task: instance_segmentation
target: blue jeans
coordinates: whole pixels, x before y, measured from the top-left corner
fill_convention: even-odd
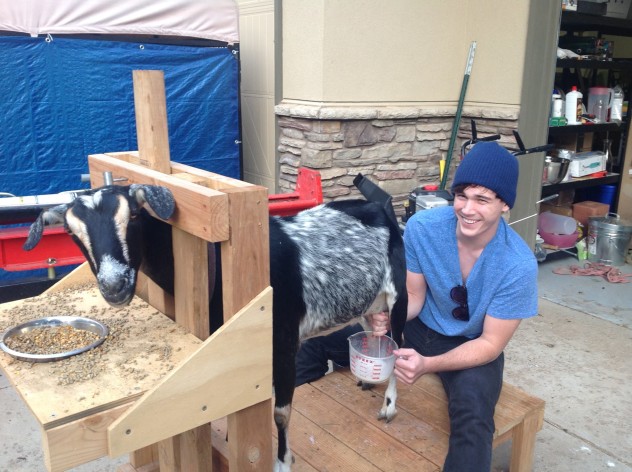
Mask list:
[[[504,356],[501,352],[499,357],[485,365],[458,371],[451,371],[438,373],[448,397],[448,407],[450,422],[450,433],[448,453],[445,460],[443,472],[488,472],[491,468],[492,442],[495,428],[494,419],[494,410],[501,391],[503,379]],[[404,332],[404,347],[412,348],[424,356],[437,356],[453,349],[470,339],[463,337],[450,337],[442,335],[429,328],[417,318],[407,323]]]
[[[296,357],[296,377],[295,386],[314,381],[324,376],[328,369],[328,360],[341,367],[349,367],[349,346],[347,338],[352,335],[364,330],[360,324],[355,324],[347,326],[328,335],[309,338],[302,343]]]

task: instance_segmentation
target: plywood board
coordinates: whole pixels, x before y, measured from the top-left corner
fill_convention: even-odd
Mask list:
[[[110,455],[115,456],[132,451],[266,400],[272,396],[272,290],[269,286],[204,342],[203,346],[192,355],[109,427],[109,441]]]
[[[52,363],[30,363],[18,360],[0,351],[0,363],[7,376],[45,430],[73,421],[133,400],[152,388],[173,369],[201,345],[201,341],[136,296],[128,307],[120,308],[109,307],[99,293],[94,282],[78,286],[58,289],[36,297],[7,303],[0,305],[0,332],[27,320],[54,315],[67,315],[84,316],[103,322],[110,330],[110,336],[101,346],[80,355]]]

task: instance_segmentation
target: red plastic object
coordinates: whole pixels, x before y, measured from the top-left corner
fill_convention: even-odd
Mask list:
[[[9,271],[20,271],[47,268],[51,266],[61,266],[79,264],[85,261],[84,256],[68,234],[60,227],[45,229],[40,243],[31,251],[24,251],[22,247],[28,235],[29,227],[17,227],[0,229],[0,268]],[[309,169],[301,168],[298,173],[296,189],[293,193],[269,195],[269,214],[277,216],[292,216],[302,210],[313,207],[323,202],[322,190],[320,173]]]
[[[546,244],[557,247],[561,249],[568,249],[574,247],[578,239],[579,235],[578,231],[575,231],[573,234],[565,235],[545,232],[543,231],[539,231],[541,237]]]
[[[86,260],[80,250],[63,228],[59,227],[46,229],[39,244],[32,251],[24,251],[22,247],[28,235],[29,227],[15,227],[0,230],[0,268],[9,271],[18,271],[40,269],[52,266],[62,266],[82,263]]]
[[[301,168],[298,174],[295,192],[283,194],[275,194],[269,195],[269,214],[275,216],[292,216],[301,211],[321,204],[323,200],[321,181],[320,173],[311,169]]]

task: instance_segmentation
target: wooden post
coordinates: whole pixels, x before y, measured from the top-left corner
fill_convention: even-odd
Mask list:
[[[134,70],[133,77],[138,149],[141,164],[165,174],[171,174],[170,156],[164,75],[162,71]],[[209,336],[208,310],[208,269],[205,263],[198,262],[207,260],[206,243],[202,240],[192,243],[196,238],[177,228],[173,228],[174,244],[181,252],[176,258],[174,253],[176,295],[174,300],[181,300],[175,307],[175,320],[202,340]],[[212,472],[211,424],[207,424],[172,438],[161,441],[159,445],[161,469],[164,472],[193,471]],[[159,306],[173,307],[173,303],[168,295],[150,281],[148,288],[148,297]],[[188,267],[187,261],[198,261],[192,267]],[[205,442],[208,446],[200,447]]]
[[[134,97],[139,157],[142,164],[150,168],[166,174],[170,174],[170,155],[166,106],[166,99],[164,81],[164,75],[162,71],[135,70],[133,73]]]
[[[223,242],[221,248],[224,312],[226,318],[233,315],[269,284],[269,236],[267,194],[263,187],[250,192],[226,192],[229,197],[231,237],[230,242]],[[228,415],[228,434],[229,462],[231,471],[272,470],[273,459],[268,437],[272,439],[271,400],[267,400],[248,408]],[[261,440],[268,441],[265,445]]]

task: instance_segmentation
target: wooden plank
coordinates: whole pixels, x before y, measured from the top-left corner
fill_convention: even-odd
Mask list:
[[[495,430],[494,437],[500,437],[509,431],[518,424],[535,409],[543,407],[543,400],[529,395],[525,392],[514,386],[504,383],[499,400],[496,406],[495,415]],[[434,425],[439,427],[443,424],[448,424],[447,405],[447,398],[441,382],[437,375],[430,374],[422,377],[411,387],[420,390],[426,399],[426,403],[433,400],[425,395],[429,395],[436,399],[436,409],[438,413],[426,418],[435,422]],[[398,406],[408,402],[408,398],[403,398],[398,398]],[[353,378],[349,370],[341,370],[340,373]],[[383,395],[383,387],[379,387],[376,391]],[[402,390],[402,383],[397,387]]]
[[[174,320],[176,311],[174,296],[166,292],[151,279],[147,278],[146,280],[147,288],[147,295],[146,302],[171,319]]]
[[[133,452],[129,454],[130,463],[129,465],[140,471],[141,468],[145,468],[152,467],[158,462],[158,449],[157,445],[153,445]],[[103,455],[107,454],[107,444],[106,447],[106,451]],[[107,440],[107,433],[106,435],[106,442]]]
[[[226,417],[212,423],[213,426],[212,437],[214,453],[213,455],[214,463],[214,472],[229,472],[228,463],[228,443],[226,439],[228,427]],[[319,472],[326,469],[316,469],[307,462],[299,455],[295,453],[294,457],[295,461],[292,465],[292,472]],[[273,424],[271,417],[272,432],[274,430],[274,438],[273,447],[276,451],[276,429]],[[298,431],[298,428],[293,428],[294,434],[298,435],[303,433]]]
[[[212,472],[213,469],[212,432],[210,423],[199,426],[192,430],[187,431],[178,435],[180,446],[181,467],[178,471]]]
[[[527,416],[523,422],[515,428],[512,437],[512,448],[510,470],[513,472],[531,472],[533,469],[534,453],[536,434],[542,427],[544,413],[544,409],[536,411],[532,414]]]
[[[252,297],[269,285],[269,219],[266,188],[253,186],[247,189],[227,189],[225,194],[229,197],[231,237],[229,241],[222,243],[221,250],[224,316],[225,320],[237,312],[250,301]]]
[[[397,438],[385,431],[384,424],[374,423],[374,412],[361,408],[357,408],[357,404],[351,403],[339,402],[337,397],[333,397],[311,385],[305,385],[295,391],[294,403],[294,412],[298,411],[307,419],[329,434],[337,441],[348,447],[379,470],[395,470],[399,472],[428,471],[439,471],[439,465],[421,456],[428,451],[415,450],[406,438]],[[311,437],[293,435],[290,429],[290,446],[298,450],[311,446],[305,442],[311,442]],[[349,386],[357,391],[361,389],[353,385]],[[294,426],[294,416],[290,428]],[[328,468],[334,464],[326,464]]]
[[[210,335],[209,320],[209,306],[208,243],[201,239],[174,227],[173,231],[173,246],[175,269],[175,278],[174,282],[175,294],[176,322],[187,329],[193,334],[202,340],[206,339]]]
[[[171,162],[171,173],[175,176],[187,175],[187,178],[195,178],[205,183],[203,184],[209,188],[221,191],[225,191],[228,189],[242,188],[243,189],[253,187],[253,185],[244,181],[239,180],[201,169],[177,162]]]
[[[335,371],[310,385],[315,388],[335,399],[342,405],[365,419],[374,426],[435,464],[443,464],[447,450],[448,438],[447,423],[441,424],[440,417],[447,421],[447,410],[445,414],[435,412],[437,405],[432,396],[421,394],[409,387],[398,386],[398,413],[394,420],[389,423],[377,419],[377,414],[382,405],[384,385],[377,386],[372,390],[362,391],[353,378],[345,375],[340,371]],[[294,410],[301,411],[306,400],[301,401],[297,399],[294,403]],[[406,403],[412,405],[419,404],[415,408],[403,407],[400,401],[402,395],[407,399]],[[296,395],[303,387],[298,387]]]
[[[208,245],[206,241],[174,227],[172,231],[175,269],[175,310],[176,322],[187,329],[201,340],[207,339],[210,333],[209,322],[209,304]],[[203,424],[192,430],[183,432],[177,436],[160,442],[166,451],[172,451],[172,456],[160,457],[161,472],[167,472],[171,469],[175,472],[183,471],[212,472],[211,424]]]
[[[120,455],[209,422],[215,419],[270,398],[272,385],[271,361],[272,347],[271,288],[266,288],[261,294],[204,342],[201,348],[165,377],[163,381],[150,391],[109,428],[109,451],[112,456]],[[247,350],[235,346],[248,346]]]
[[[135,399],[159,383],[163,377],[202,345],[201,341],[135,296],[128,307],[116,308],[109,306],[100,294],[93,277],[90,284],[60,289],[32,298],[10,302],[0,305],[0,332],[16,324],[35,318],[56,314],[83,316],[99,320],[110,328],[110,337],[100,346],[83,354],[52,363],[25,363],[14,359],[4,352],[0,352],[0,363],[10,381],[45,430],[54,428],[128,402]],[[85,372],[95,376],[87,379]]]
[[[113,173],[114,178],[126,177],[125,185],[136,183],[141,184],[159,185],[169,188],[173,194],[176,201],[176,211],[169,223],[189,233],[211,242],[226,241],[229,236],[228,198],[224,193],[168,175],[103,154],[88,155],[92,185],[99,186],[103,185],[103,172],[108,171]]]
[[[290,440],[290,444],[293,451],[314,468],[321,471],[330,470],[338,470],[348,472],[378,472],[384,470],[377,467],[352,448],[341,442],[322,429],[316,424],[300,414],[292,414],[292,424],[297,430],[302,432],[303,440]],[[400,470],[396,468],[390,470]]]
[[[532,459],[535,435],[543,426],[544,410],[544,401],[528,394],[517,387],[504,383],[495,413],[495,420],[494,447],[512,438],[512,463],[514,451],[518,457],[526,457],[530,455]],[[398,385],[398,415],[394,423],[401,421],[402,410],[412,414],[421,421],[449,434],[449,420],[447,410],[447,399],[440,380],[437,375],[427,375],[418,380],[412,387],[405,387]],[[328,381],[337,382],[338,377],[354,380],[352,374],[347,370],[342,370],[326,376]],[[385,386],[381,385],[374,388],[373,393],[379,396],[380,402],[383,397]],[[322,389],[324,385],[319,381],[312,385]],[[444,443],[445,452],[439,452],[439,455],[447,453],[447,437]],[[337,395],[341,396],[340,391]]]
[[[175,290],[177,303],[154,284],[150,282],[148,294],[150,304],[154,306],[159,305],[167,310],[173,308],[177,322],[202,340],[209,336],[208,307],[208,271],[204,263],[198,278],[187,277],[187,262],[200,263],[208,260],[205,241],[175,227],[173,231],[174,241],[174,249],[175,269]],[[164,87],[164,74],[160,71],[133,71],[135,106],[140,163],[149,168],[166,174],[170,174],[170,158],[166,106],[166,97]],[[178,472],[182,470],[212,471],[210,443],[210,425],[204,425],[195,430],[185,432],[175,437],[163,440],[159,445],[161,469],[165,472]],[[198,438],[207,439],[208,447],[199,447]],[[200,288],[200,281],[205,284]]]
[[[107,428],[111,423],[130,407],[132,403],[128,403],[103,412],[48,430],[43,430],[43,446],[45,463],[49,472],[61,472],[107,455]]]
[[[241,471],[254,470],[272,470],[272,444],[270,432],[271,428],[272,405],[269,397],[256,404],[239,410],[234,409],[232,413],[227,416],[228,434],[228,455],[231,472],[235,470]],[[261,468],[261,464],[270,464],[270,468]]]
[[[264,287],[269,285],[269,237],[267,191],[262,187],[253,187],[245,189],[226,189],[226,193],[229,198],[231,239],[221,244],[221,252],[224,314],[225,320],[229,318],[246,304]],[[271,438],[271,424],[270,419],[272,404],[269,398],[245,410],[237,411],[228,416],[228,430],[229,444],[234,444],[229,450],[229,461],[231,472],[238,472],[256,470],[272,470],[273,458],[270,441],[265,442],[265,438]],[[253,424],[258,425],[257,429],[253,428]],[[271,365],[271,355],[269,359]]]
[[[182,469],[180,443],[181,434],[173,437],[165,439],[157,443],[158,449],[160,469],[161,472],[178,472]]]
[[[170,157],[165,87],[164,82],[164,72],[155,70],[133,70],[133,82],[137,137],[140,159],[142,165],[165,174],[170,174]]]

